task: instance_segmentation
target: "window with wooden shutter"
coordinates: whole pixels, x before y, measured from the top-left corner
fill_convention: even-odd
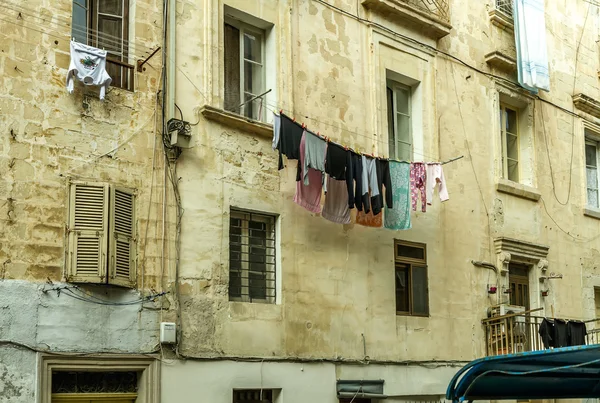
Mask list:
[[[136,284],[136,241],[135,196],[133,191],[126,189],[104,184],[90,183],[75,183],[71,185],[68,232],[69,239],[67,257],[67,281],[73,282],[110,284],[134,288]]]
[[[107,244],[106,240],[107,230],[108,204],[108,185],[80,183],[82,184],[72,184],[70,198],[69,246],[67,280],[74,282],[88,282],[97,283],[106,281],[106,260]]]
[[[134,203],[135,197],[131,190],[120,188],[114,188],[111,194],[111,221],[110,226],[111,230],[110,239],[110,252],[109,273],[110,277],[109,282],[118,285],[130,287],[135,286],[135,257],[136,251]]]

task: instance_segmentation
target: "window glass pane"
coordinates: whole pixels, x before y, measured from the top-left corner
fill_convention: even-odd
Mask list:
[[[506,108],[506,128],[505,126],[506,131],[510,133],[517,134],[517,115],[516,111],[512,110],[513,109]]]
[[[411,161],[412,159],[412,147],[408,144],[402,143],[398,143],[398,145],[397,158],[402,161]]]
[[[598,191],[599,190],[592,190],[588,189],[587,192],[587,197],[588,203],[587,201],[588,206],[596,208],[599,208]]]
[[[393,91],[390,87],[386,87],[387,101],[388,136],[389,154],[390,158],[398,158],[396,154],[395,129],[395,123],[394,119],[395,113],[393,109]]]
[[[255,272],[254,271],[249,273],[249,291],[251,300],[254,299],[266,299],[267,295],[267,285],[265,273]]]
[[[427,271],[425,267],[412,266],[412,280],[413,314],[422,315],[428,315],[429,311],[428,306],[428,292]]]
[[[587,184],[587,188],[590,189],[597,189],[598,187],[598,173],[597,168],[593,168],[587,167],[586,170]]]
[[[398,135],[397,140],[404,142],[409,143],[411,142],[410,129],[410,118],[407,116],[401,114],[397,114],[397,120],[398,124],[397,135]]]
[[[410,93],[408,89],[398,87],[396,90],[396,104],[397,112],[407,115],[409,114]]]
[[[85,44],[87,44],[88,15],[88,7],[87,0],[74,0],[73,5],[72,28],[72,35],[75,41]]]
[[[512,181],[517,182],[519,181],[519,177],[518,162],[513,160],[507,160],[508,168],[508,179]]]
[[[114,18],[98,15],[98,29],[99,33],[98,48],[109,51],[110,53],[120,55],[122,50],[122,44],[119,38],[122,38],[122,20]]]
[[[518,148],[518,140],[517,136],[509,133],[506,133],[506,143],[507,141],[506,147],[507,157],[514,160],[518,160],[519,153]]]
[[[409,266],[405,265],[397,265],[395,272],[396,296],[396,312],[409,312]]]
[[[409,246],[410,245],[397,244],[396,249],[397,257],[402,257],[416,259],[425,260],[425,249],[421,247]]]
[[[112,15],[122,16],[122,0],[98,0],[99,13],[113,14]]]
[[[262,39],[261,36],[252,34],[245,32],[244,35],[244,58],[258,63],[262,63],[261,44]]]
[[[586,144],[585,148],[586,156],[586,164],[587,166],[596,167],[597,165],[597,146],[593,144]]]
[[[262,66],[246,61],[244,63],[244,91],[251,94],[256,95],[260,95],[263,91]]]

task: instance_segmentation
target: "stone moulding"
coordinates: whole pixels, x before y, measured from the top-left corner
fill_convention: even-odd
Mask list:
[[[578,109],[591,115],[597,118],[600,118],[600,102],[584,94],[580,93],[573,96],[573,100],[574,106]]]
[[[508,16],[503,12],[497,9],[494,9],[489,12],[490,20],[492,24],[502,29],[507,30],[514,30],[514,23],[512,17]]]
[[[493,67],[506,71],[516,71],[517,65],[515,59],[499,51],[494,51],[485,55],[486,63]]]
[[[452,28],[450,21],[449,5],[447,0],[362,0],[362,5],[367,8],[393,19],[409,22],[421,28],[422,32],[435,39],[441,38],[449,34]]]
[[[266,138],[272,138],[273,134],[273,127],[272,125],[250,119],[244,116],[207,105],[205,105],[200,109],[200,113],[208,120],[214,121],[241,131],[254,134]]]

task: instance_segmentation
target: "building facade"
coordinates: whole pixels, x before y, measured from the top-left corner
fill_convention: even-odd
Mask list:
[[[11,402],[113,401],[126,402],[371,402],[385,397],[392,401],[442,401],[450,378],[468,361],[484,356],[544,348],[537,333],[543,318],[587,321],[587,343],[596,343],[595,322],[600,304],[598,162],[600,134],[600,94],[597,38],[600,16],[596,2],[546,3],[545,15],[551,91],[534,94],[518,86],[512,2],[501,0],[202,0],[174,2],[111,0],[60,2],[44,0],[26,3],[0,0],[0,80],[0,173],[0,400]],[[412,229],[396,231],[359,224],[372,220],[353,211],[351,224],[336,224],[295,204],[296,161],[284,159],[281,171],[272,144],[274,115],[281,113],[338,143],[364,154],[415,162],[447,162],[443,167],[450,199],[442,203],[436,193],[426,212],[412,211]],[[107,71],[114,80],[102,102],[97,89],[76,82],[73,94],[66,91],[70,39],[109,51]],[[177,343],[161,343],[160,323],[175,323]]]

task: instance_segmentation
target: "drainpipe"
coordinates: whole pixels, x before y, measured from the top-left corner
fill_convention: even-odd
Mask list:
[[[176,50],[175,46],[176,40],[176,0],[164,0],[168,2],[168,40],[167,79],[167,121],[175,117],[175,60]]]

